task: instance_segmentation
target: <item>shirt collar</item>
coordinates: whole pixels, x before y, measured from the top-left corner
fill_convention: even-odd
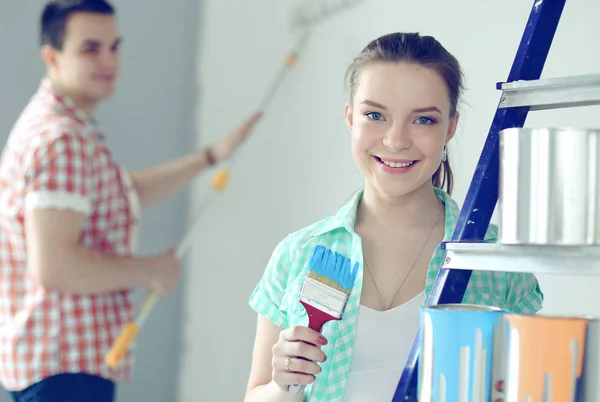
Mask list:
[[[84,110],[77,106],[73,99],[67,95],[63,93],[54,85],[49,77],[44,77],[41,82],[39,90],[40,95],[49,101],[58,113],[62,114],[84,125],[93,123],[92,119],[87,114]]]
[[[73,99],[59,90],[52,82],[50,78],[46,76],[42,80],[39,87],[38,94],[44,101],[48,103],[55,113],[63,115],[84,126],[85,128],[84,132],[94,135],[98,140],[103,141],[105,136],[100,132],[100,128],[97,121],[92,117],[89,116],[84,110],[77,106]]]
[[[354,228],[356,220],[357,210],[359,204],[362,199],[364,188],[356,192],[350,200],[338,210],[335,215],[325,220],[311,232],[311,236],[317,236],[340,229],[344,229],[354,234]],[[460,211],[459,207],[455,200],[450,197],[444,190],[438,188],[434,188],[434,192],[438,198],[445,206],[445,229],[443,242],[451,239]]]
[[[339,209],[335,215],[326,219],[311,232],[311,236],[318,236],[338,229],[343,228],[352,233],[353,233],[356,220],[357,209],[363,195],[364,189],[359,189],[346,204]]]

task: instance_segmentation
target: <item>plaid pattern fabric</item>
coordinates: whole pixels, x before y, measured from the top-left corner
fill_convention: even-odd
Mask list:
[[[130,354],[117,369],[109,369],[104,363],[104,356],[126,322],[132,319],[132,304],[128,290],[92,295],[77,295],[48,290],[37,285],[28,277],[24,214],[25,208],[56,208],[76,211],[86,216],[80,239],[82,244],[109,255],[126,256],[133,254],[136,246],[137,223],[140,206],[128,175],[113,159],[98,130],[70,100],[56,92],[48,79],[44,80],[12,129],[0,163],[0,381],[7,390],[19,391],[51,375],[67,372],[85,372],[118,381],[128,380],[131,376],[132,360]]]
[[[277,245],[268,263],[263,276],[250,297],[249,304],[254,310],[282,328],[299,325],[308,326],[308,317],[304,308],[299,302],[299,294],[308,269],[308,264],[313,248],[317,245],[322,245],[340,253],[360,264],[355,284],[346,307],[342,320],[328,323],[323,327],[323,334],[330,341],[323,349],[329,358],[322,366],[322,372],[316,377],[316,381],[306,388],[304,401],[327,402],[342,402],[351,360],[356,326],[359,312],[363,278],[362,263],[362,245],[360,237],[353,230],[358,206],[363,192],[359,191],[354,198],[334,215],[287,236]],[[522,274],[476,271],[472,275],[462,303],[468,303],[497,306],[518,313],[535,313],[541,309],[543,296],[535,276],[530,274]],[[450,240],[460,212],[458,205],[443,190],[435,189],[437,197],[445,204],[445,230],[444,241]],[[444,251],[438,246],[430,261],[426,280],[425,297],[426,302],[445,255]],[[494,242],[497,238],[497,229],[491,224],[486,236],[486,241]]]

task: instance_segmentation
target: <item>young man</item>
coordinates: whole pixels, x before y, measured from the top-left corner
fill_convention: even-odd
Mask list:
[[[180,264],[173,251],[150,258],[134,258],[139,208],[161,200],[178,191],[208,166],[226,159],[245,138],[261,114],[252,115],[240,128],[211,147],[166,164],[129,175],[113,158],[92,118],[99,103],[114,92],[119,69],[119,35],[112,6],[104,0],[57,0],[46,4],[41,17],[41,55],[48,74],[14,126],[0,161],[0,382],[17,401],[114,401],[115,383],[131,378],[132,360],[131,354],[114,370],[105,365],[104,357],[125,323],[133,318],[129,291],[136,286],[147,286],[161,293],[173,291],[181,272]]]

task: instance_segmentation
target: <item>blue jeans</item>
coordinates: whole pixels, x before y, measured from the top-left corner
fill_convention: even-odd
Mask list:
[[[49,377],[21,391],[15,392],[9,392],[15,402],[114,402],[115,398],[115,384],[109,380],[99,377],[82,373],[66,373]]]

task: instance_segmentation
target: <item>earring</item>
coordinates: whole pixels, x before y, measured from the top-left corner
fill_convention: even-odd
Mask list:
[[[442,156],[442,162],[446,162],[447,158],[447,148],[445,144],[443,149]]]

